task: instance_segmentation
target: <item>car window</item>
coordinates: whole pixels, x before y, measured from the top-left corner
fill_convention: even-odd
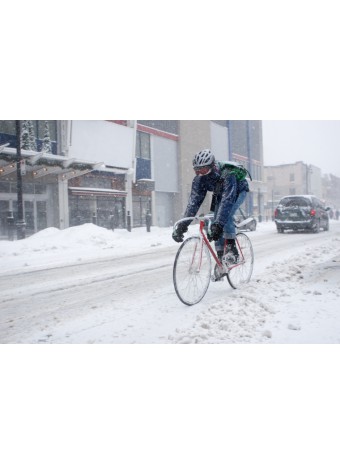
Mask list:
[[[310,200],[306,198],[302,197],[289,197],[282,199],[280,202],[281,205],[285,207],[306,207],[310,206]]]
[[[325,207],[321,200],[317,198],[315,200],[315,204],[317,208],[324,209],[325,209]]]

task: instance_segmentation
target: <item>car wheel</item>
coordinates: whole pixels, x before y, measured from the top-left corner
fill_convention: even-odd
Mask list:
[[[279,228],[278,226],[277,231],[279,233],[284,233],[284,228]]]
[[[319,233],[320,231],[320,221],[318,220],[315,225],[314,229],[313,230],[314,233]]]

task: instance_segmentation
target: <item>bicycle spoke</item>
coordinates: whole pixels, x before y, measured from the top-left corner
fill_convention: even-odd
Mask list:
[[[194,236],[185,240],[176,254],[173,272],[173,278],[175,290],[180,300],[187,305],[193,305],[199,302],[204,296],[209,286],[211,273],[211,261],[209,251],[205,243],[201,241],[200,237]]]
[[[254,257],[252,245],[250,239],[243,233],[238,233],[236,237],[237,242],[239,251],[239,261],[237,264],[230,266],[227,276],[230,285],[235,289],[249,282],[252,274],[253,268]]]

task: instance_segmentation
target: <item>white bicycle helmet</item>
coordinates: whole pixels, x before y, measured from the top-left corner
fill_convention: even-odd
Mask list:
[[[193,159],[193,165],[194,169],[203,167],[208,166],[213,164],[215,160],[215,158],[211,151],[209,149],[205,149],[201,151],[197,153],[196,153]]]

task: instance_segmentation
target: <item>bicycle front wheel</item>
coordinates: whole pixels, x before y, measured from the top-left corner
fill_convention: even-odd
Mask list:
[[[250,240],[246,234],[242,233],[238,233],[236,236],[236,241],[239,254],[238,262],[230,267],[227,274],[227,278],[230,285],[232,287],[235,289],[249,282],[251,278],[253,270],[254,256],[252,245]]]
[[[209,249],[199,236],[192,236],[185,240],[177,252],[174,263],[173,272],[173,280],[176,293],[180,300],[187,305],[193,305],[201,301],[206,293],[210,283],[211,275],[211,259]]]

